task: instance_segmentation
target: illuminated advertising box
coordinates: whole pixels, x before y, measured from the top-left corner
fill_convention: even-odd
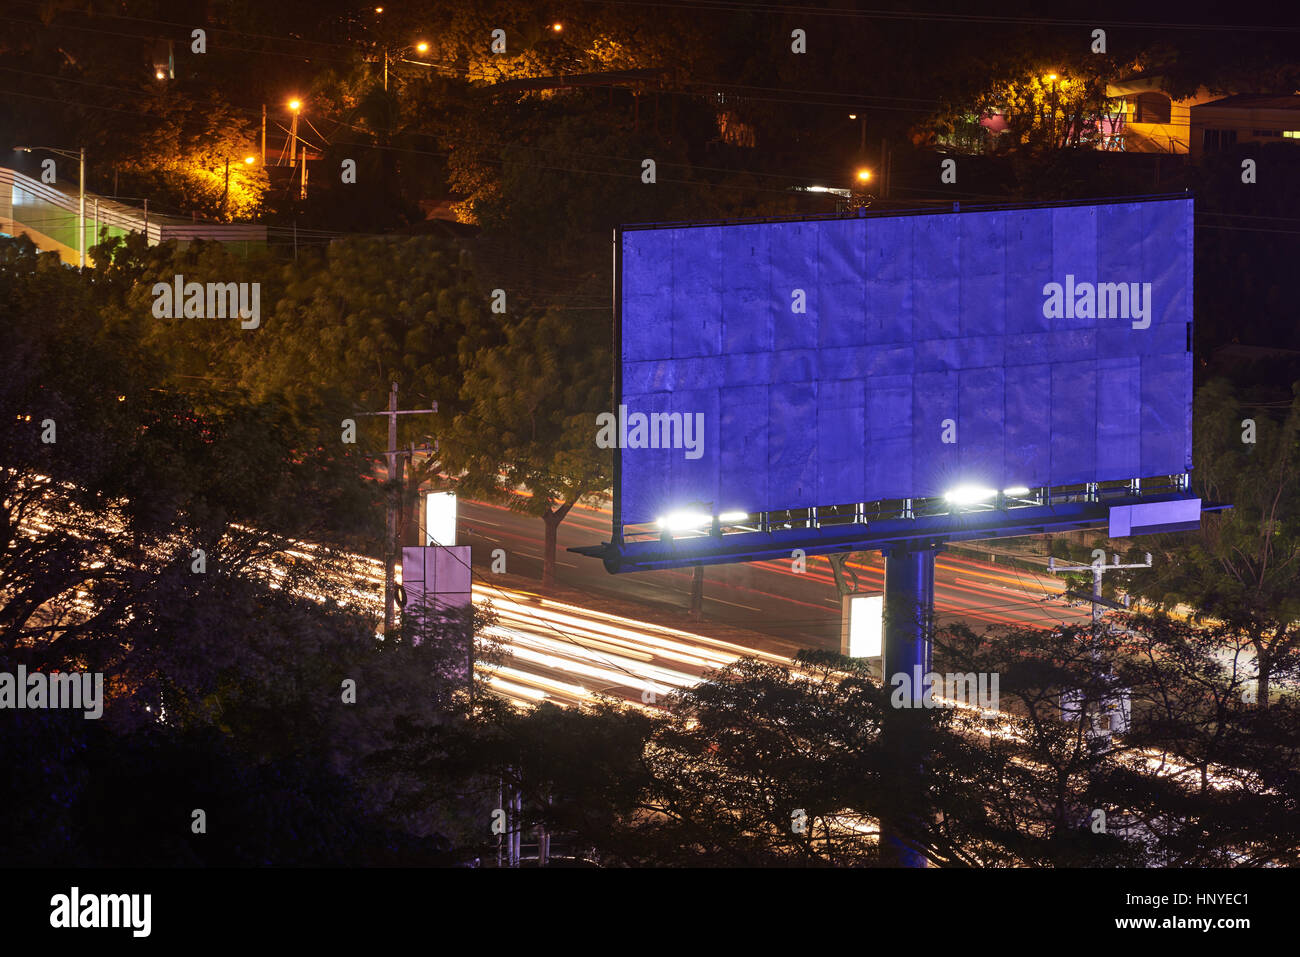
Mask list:
[[[716,516],[948,495],[960,489],[1019,490],[1187,473],[1191,465],[1192,200],[1178,198],[1084,205],[677,227],[625,227],[619,233],[616,411],[616,524],[654,523],[681,514]]]

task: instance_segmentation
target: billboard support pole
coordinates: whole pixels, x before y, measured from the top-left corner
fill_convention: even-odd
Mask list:
[[[612,390],[613,412],[617,416],[622,394],[621,370],[622,362],[621,339],[621,321],[622,228],[615,226],[613,231],[612,294],[613,377]],[[621,466],[621,449],[615,448],[613,452],[613,493],[611,506],[612,514],[612,544],[620,548],[624,542],[620,494],[622,485]]]
[[[934,575],[936,548],[911,549],[900,546],[884,550],[885,566],[884,582],[885,616],[884,662],[887,675],[903,674],[912,682],[914,668],[919,666],[923,676],[931,670],[931,640],[934,610]],[[925,688],[918,686],[911,687],[910,701],[916,706],[922,706]]]
[[[885,562],[884,587],[884,631],[882,672],[888,689],[900,686],[905,690],[896,719],[885,724],[884,733],[888,735],[891,728],[901,733],[894,745],[899,757],[900,793],[920,793],[924,755],[910,753],[908,728],[911,709],[923,708],[929,690],[927,676],[931,670],[934,605],[934,576],[936,547],[911,548],[900,546],[883,550]],[[901,867],[926,868],[926,857],[905,841],[894,826],[881,820],[881,849],[886,858]],[[897,701],[896,694],[891,694],[891,704]]]
[[[690,597],[689,618],[694,621],[703,621],[703,613],[704,565],[696,565],[693,570]]]

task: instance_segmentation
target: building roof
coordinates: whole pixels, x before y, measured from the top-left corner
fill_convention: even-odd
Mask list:
[[[1249,109],[1267,109],[1300,110],[1300,94],[1236,94],[1212,101],[1193,106],[1192,110],[1210,108]]]
[[[1164,92],[1162,87],[1163,77],[1159,75],[1136,74],[1107,84],[1106,93],[1108,97],[1119,97],[1146,92]]]

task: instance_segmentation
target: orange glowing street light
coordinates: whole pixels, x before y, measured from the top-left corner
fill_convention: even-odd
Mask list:
[[[391,49],[385,44],[383,48],[383,89],[387,92],[389,85],[389,59],[395,59],[402,62],[421,63],[422,61],[402,59],[409,52],[414,51],[421,55],[429,53],[430,45],[427,41],[421,40],[414,43]]]
[[[562,31],[563,27],[562,23],[557,22],[552,24],[552,30],[557,33]]]
[[[1057,99],[1058,84],[1057,83],[1058,75],[1055,73],[1050,73],[1045,78],[1052,83],[1051,124],[1051,134],[1054,140],[1056,136],[1056,121]]]
[[[292,114],[290,136],[290,167],[296,164],[296,147],[298,136],[298,120],[299,114],[302,104],[298,98],[293,98],[288,102],[288,106]]]
[[[244,157],[244,162],[249,165],[255,164],[255,157],[251,155]]]
[[[856,177],[859,182],[864,183],[870,181],[872,174],[870,170],[865,168],[860,168],[856,173]]]

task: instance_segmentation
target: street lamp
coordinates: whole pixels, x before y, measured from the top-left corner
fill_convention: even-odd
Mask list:
[[[298,136],[298,116],[302,105],[299,99],[295,98],[288,101],[288,107],[291,112],[290,149],[291,147],[290,163],[291,167],[296,163],[296,147]]]
[[[30,153],[36,150],[40,150],[79,160],[79,220],[78,235],[79,265],[81,269],[86,266],[85,243],[85,146],[81,147],[77,152],[56,148],[19,146],[13,149]]]
[[[223,215],[227,212],[228,204],[230,158],[226,156],[224,160],[224,184],[222,202],[222,211]],[[253,155],[247,155],[242,161],[247,165],[251,165],[255,163],[256,159]]]
[[[868,192],[868,188],[873,178],[873,171],[866,167],[858,167],[854,174],[854,187],[848,192],[850,199],[849,208],[861,210],[869,207],[876,198],[872,193]]]
[[[1052,84],[1051,115],[1051,134],[1053,146],[1055,144],[1055,115],[1057,107],[1057,85],[1058,75],[1055,73],[1048,73],[1045,78]]]
[[[299,99],[295,98],[288,102],[292,115],[290,135],[291,141],[291,150],[290,163],[291,169],[296,163],[296,147],[298,139],[298,119],[302,104]],[[306,196],[307,163],[305,146],[304,146],[300,184],[300,198],[305,200]]]
[[[413,50],[422,54],[427,53],[429,49],[429,44],[425,41],[419,41],[414,44],[409,44],[397,49],[396,54],[399,57],[403,54]],[[384,62],[384,71],[383,76],[384,90],[388,91],[388,67],[390,56],[389,46],[385,45],[383,54]]]

